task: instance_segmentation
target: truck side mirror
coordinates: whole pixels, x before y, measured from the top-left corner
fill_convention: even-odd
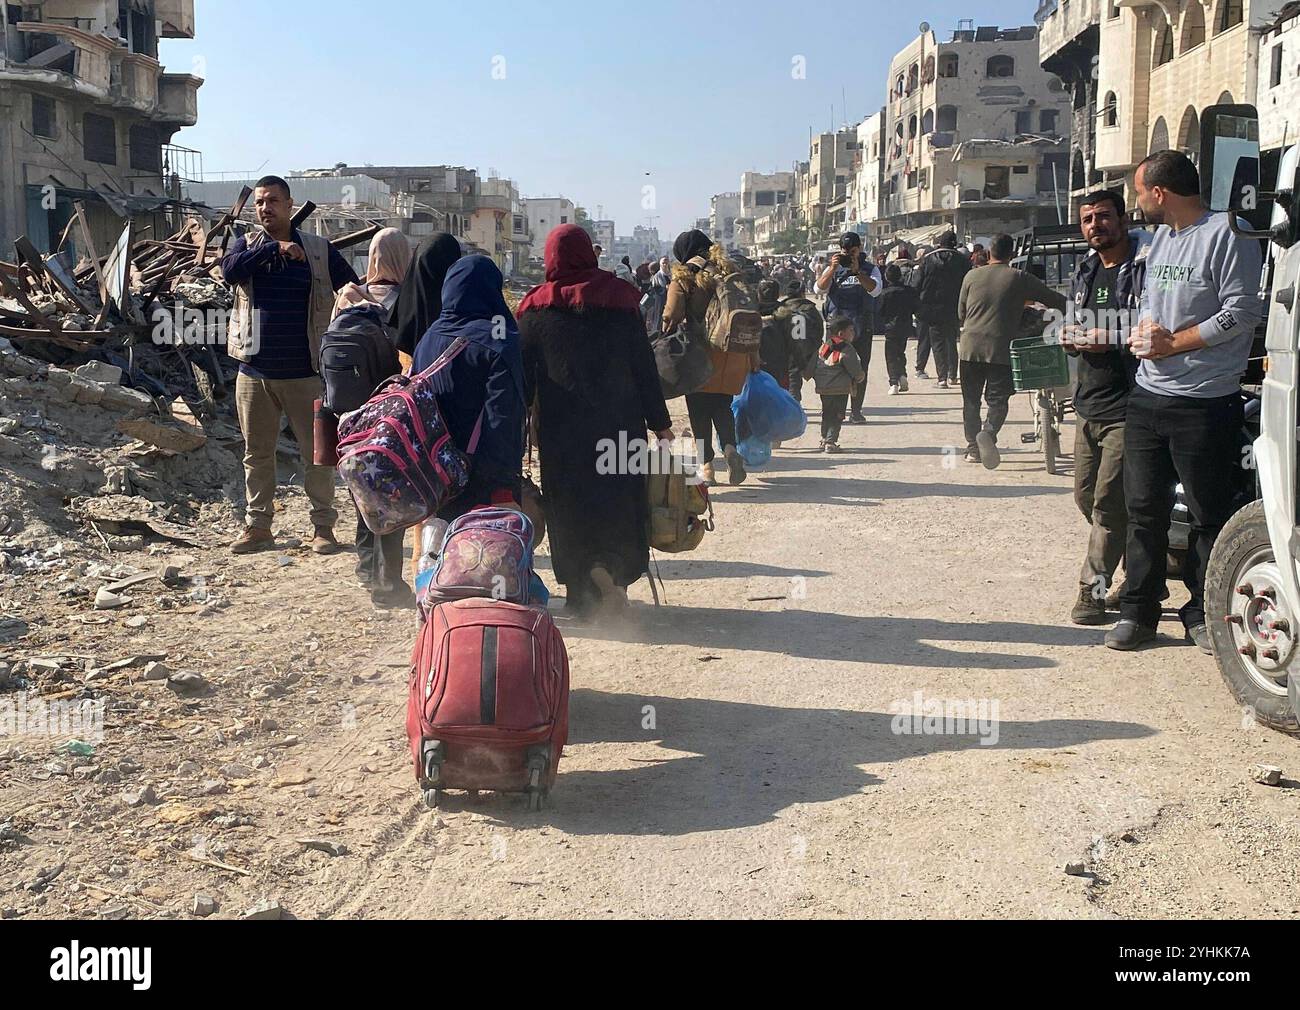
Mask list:
[[[1201,117],[1200,175],[1203,201],[1211,211],[1252,212],[1258,209],[1260,202],[1260,151],[1258,114],[1255,107],[1247,105],[1215,105],[1204,110]]]

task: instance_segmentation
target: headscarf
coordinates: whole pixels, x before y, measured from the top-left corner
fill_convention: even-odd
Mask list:
[[[430,237],[421,244],[408,271],[391,323],[397,329],[397,348],[407,354],[413,354],[421,339],[442,313],[442,291],[449,270],[461,258],[462,250],[458,241],[450,234],[441,233]]]
[[[713,244],[707,235],[697,229],[682,233],[677,239],[673,248],[674,257],[682,264],[687,263],[690,259],[707,255]]]
[[[336,310],[341,311],[349,307],[369,303],[382,304],[392,291],[400,287],[408,274],[413,258],[410,242],[398,229],[384,228],[374,236],[369,247],[368,271],[363,285],[349,284],[339,293]]]
[[[423,372],[458,338],[463,337],[471,342],[500,349],[508,355],[518,344],[518,327],[503,297],[504,280],[500,270],[489,257],[476,255],[457,260],[448,272],[441,293],[441,313],[419,342],[414,357],[414,372]]]
[[[532,290],[520,305],[519,314],[551,307],[571,310],[594,309],[610,309],[634,311],[638,308],[641,296],[637,289],[607,271],[598,269],[596,255],[589,235],[576,225],[566,225],[554,230],[547,239],[544,257],[547,282]]]

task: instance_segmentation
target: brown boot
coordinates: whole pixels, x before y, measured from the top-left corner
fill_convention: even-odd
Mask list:
[[[254,553],[274,547],[275,540],[273,533],[269,530],[249,526],[231,546],[231,552],[236,555],[244,555]]]
[[[312,551],[318,555],[332,555],[338,553],[341,548],[331,528],[317,525],[314,530],[314,535],[311,545]]]

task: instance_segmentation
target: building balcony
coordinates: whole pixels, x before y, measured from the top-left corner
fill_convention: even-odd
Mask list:
[[[161,74],[159,78],[159,99],[155,118],[163,122],[183,127],[196,125],[198,121],[197,91],[204,83],[202,79],[186,74]]]
[[[1040,61],[1045,67],[1057,53],[1080,37],[1091,34],[1100,25],[1102,0],[1067,0],[1063,4],[1057,0],[1043,0],[1035,16],[1039,29]]]
[[[114,62],[121,50],[115,41],[67,25],[35,22],[20,22],[13,26],[23,37],[23,58],[9,61],[0,72],[0,77],[68,89],[101,101],[110,100],[112,90]]]
[[[511,198],[507,195],[497,195],[481,194],[476,201],[476,210],[489,210],[495,213],[511,213],[513,209]]]
[[[159,82],[162,72],[161,64],[147,56],[136,54],[127,54],[122,56],[119,64],[114,67],[112,93],[114,103],[150,115],[157,109],[159,102]]]
[[[155,0],[155,16],[160,25],[159,37],[171,39],[195,39],[195,9],[194,0]]]

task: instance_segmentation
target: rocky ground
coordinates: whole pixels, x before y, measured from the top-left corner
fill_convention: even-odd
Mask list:
[[[846,429],[842,457],[814,453],[815,433],[788,447],[744,488],[717,491],[718,529],[696,555],[661,560],[668,606],[655,611],[643,583],[625,623],[564,628],[573,662],[572,736],[549,810],[529,815],[518,797],[456,797],[435,813],[420,803],[403,726],[414,615],[375,610],[351,579],[352,557],[315,558],[294,541],[310,531],[298,488],[285,488],[280,551],[239,559],[224,549],[238,529],[238,433],[209,420],[203,446],[165,451],[117,429],[118,414],[56,398],[48,375],[10,383],[0,402],[0,463],[8,478],[0,505],[0,706],[26,696],[105,702],[103,740],[68,750],[68,737],[0,737],[0,913],[9,918],[831,916],[1293,917],[1300,909],[1300,794],[1289,776],[1272,788],[1251,781],[1250,768],[1265,762],[1300,778],[1297,742],[1244,721],[1210,660],[1182,644],[1172,615],[1162,648],[1127,657],[1100,648],[1101,633],[1067,624],[1086,533],[1064,477],[1051,478],[1018,438],[1029,422],[1027,397],[1015,404],[1006,464],[995,474],[957,462],[961,396],[924,382],[905,398],[887,398],[876,375],[869,426]],[[975,734],[896,733],[917,692],[925,699],[997,703],[997,741],[986,747]]]

